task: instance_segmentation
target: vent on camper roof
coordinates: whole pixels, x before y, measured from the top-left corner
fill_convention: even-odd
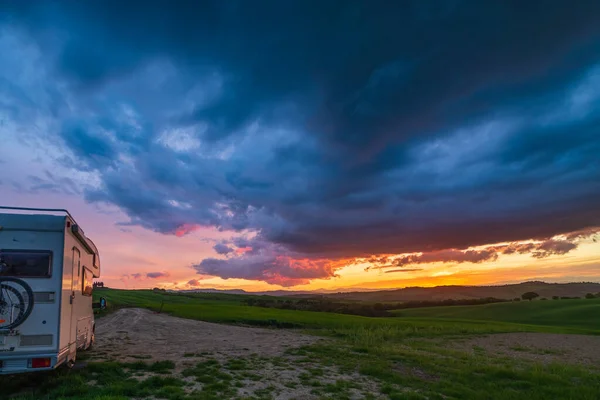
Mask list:
[[[27,346],[48,346],[52,345],[53,335],[50,334],[46,335],[20,335],[20,347]]]
[[[34,292],[34,302],[37,303],[54,303],[55,301],[55,292]]]

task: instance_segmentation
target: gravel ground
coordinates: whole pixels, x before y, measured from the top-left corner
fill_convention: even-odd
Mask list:
[[[315,343],[319,338],[291,331],[224,325],[174,317],[138,308],[126,308],[97,320],[96,343],[89,356],[92,361],[118,361],[122,362],[143,361],[148,362],[170,360],[175,363],[174,374],[190,383],[188,390],[202,390],[202,383],[193,383],[193,378],[184,378],[181,374],[184,369],[194,367],[197,363],[213,359],[225,365],[233,360],[245,360],[250,369],[237,372],[249,373],[255,377],[243,380],[243,386],[238,389],[238,396],[255,396],[268,389],[275,400],[289,400],[293,399],[314,400],[322,398],[314,392],[316,380],[319,387],[341,381],[351,383],[355,386],[346,392],[347,398],[358,400],[368,398],[379,399],[380,385],[356,373],[345,374],[332,367],[325,367],[304,357],[287,354],[287,350]],[[139,374],[139,380],[148,377],[151,373]]]
[[[523,358],[544,363],[550,363],[554,362],[592,366],[596,367],[600,366],[600,336],[535,333],[507,333],[503,334],[495,334],[454,342],[453,347],[464,350],[473,351],[481,349],[494,354],[518,358]]]
[[[99,352],[105,351],[118,360],[125,360],[133,356],[148,355],[155,359],[177,361],[186,353],[197,353],[208,352],[232,356],[241,356],[257,353],[263,356],[280,356],[286,349],[314,343],[318,338],[289,331],[259,328],[252,328],[218,324],[174,317],[166,314],[159,314],[145,309],[133,308],[124,308],[97,321],[95,349]]]

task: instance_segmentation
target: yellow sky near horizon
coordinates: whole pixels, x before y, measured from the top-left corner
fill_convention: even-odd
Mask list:
[[[143,288],[153,286],[184,289],[194,289],[185,284],[191,279],[198,279],[200,284],[197,288],[242,289],[249,291],[290,290],[326,290],[359,288],[370,289],[387,289],[414,286],[430,287],[444,285],[483,285],[513,283],[530,280],[545,280],[549,282],[590,281],[600,282],[600,244],[588,240],[581,243],[577,249],[567,254],[540,259],[533,258],[529,255],[502,255],[495,261],[476,263],[434,263],[417,265],[421,270],[415,271],[386,273],[382,270],[365,270],[367,263],[347,266],[337,271],[338,277],[314,280],[309,284],[290,287],[283,287],[262,282],[239,279],[224,279],[213,277],[202,278],[191,269],[186,273],[182,271],[163,280],[128,280],[123,283],[125,288]],[[414,268],[410,265],[407,269]]]
[[[242,289],[249,291],[288,290],[331,290],[342,288],[386,289],[414,286],[463,285],[488,285],[542,279],[553,282],[578,281],[600,282],[600,242],[595,242],[590,238],[580,241],[577,248],[564,255],[556,255],[538,260],[527,254],[500,255],[497,260],[478,263],[436,263],[409,265],[404,269],[421,268],[417,271],[387,273],[383,270],[365,270],[368,264],[349,265],[336,271],[339,277],[312,280],[309,284],[287,287],[269,284],[265,282],[239,279],[225,279],[198,275],[191,265],[199,262],[204,258],[217,256],[212,247],[218,240],[228,238],[232,234],[214,229],[203,228],[182,237],[157,233],[137,226],[121,226],[114,223],[128,220],[121,212],[102,210],[77,198],[62,199],[51,193],[44,198],[46,207],[68,208],[99,248],[102,266],[101,280],[108,286],[118,288],[147,288],[158,287],[188,289],[187,282],[194,279],[199,280],[199,288]],[[19,205],[36,207],[37,196],[21,195]],[[168,275],[151,280],[145,274],[160,272]],[[140,274],[140,278],[134,279],[133,274]]]

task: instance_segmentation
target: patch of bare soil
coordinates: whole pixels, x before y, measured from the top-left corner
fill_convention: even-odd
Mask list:
[[[217,369],[237,376],[237,396],[263,396],[268,393],[271,398],[279,400],[304,399],[319,399],[327,388],[348,386],[344,393],[351,399],[377,398],[380,389],[378,383],[369,380],[357,373],[342,373],[335,368],[322,366],[307,358],[286,351],[315,343],[319,338],[290,331],[225,325],[186,319],[155,313],[146,309],[126,308],[98,320],[96,330],[96,343],[89,355],[91,360],[101,361],[105,360],[125,362],[139,361],[150,362],[170,360],[176,364],[172,373],[188,383],[187,392],[202,391],[203,384],[185,373],[200,364],[215,361],[219,364]],[[146,378],[150,373],[138,373],[140,379]],[[230,365],[237,365],[237,369],[228,369]]]
[[[453,346],[459,349],[473,352],[481,349],[494,354],[527,359],[543,363],[550,363],[554,362],[595,366],[600,365],[600,336],[564,334],[530,333],[506,333],[504,334],[493,334],[455,342]]]
[[[175,317],[138,308],[125,308],[98,320],[96,330],[96,352],[106,352],[118,360],[125,360],[129,358],[140,358],[143,354],[159,360],[170,360],[177,361],[187,353],[200,353],[204,352],[219,353],[229,356],[241,356],[256,353],[266,356],[274,356],[282,354],[286,349],[314,343],[318,338],[282,330],[243,327],[211,323]]]

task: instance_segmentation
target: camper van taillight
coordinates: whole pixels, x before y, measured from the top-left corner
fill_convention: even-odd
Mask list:
[[[32,359],[31,360],[31,368],[46,368],[51,366],[51,359],[49,358],[34,358]]]

